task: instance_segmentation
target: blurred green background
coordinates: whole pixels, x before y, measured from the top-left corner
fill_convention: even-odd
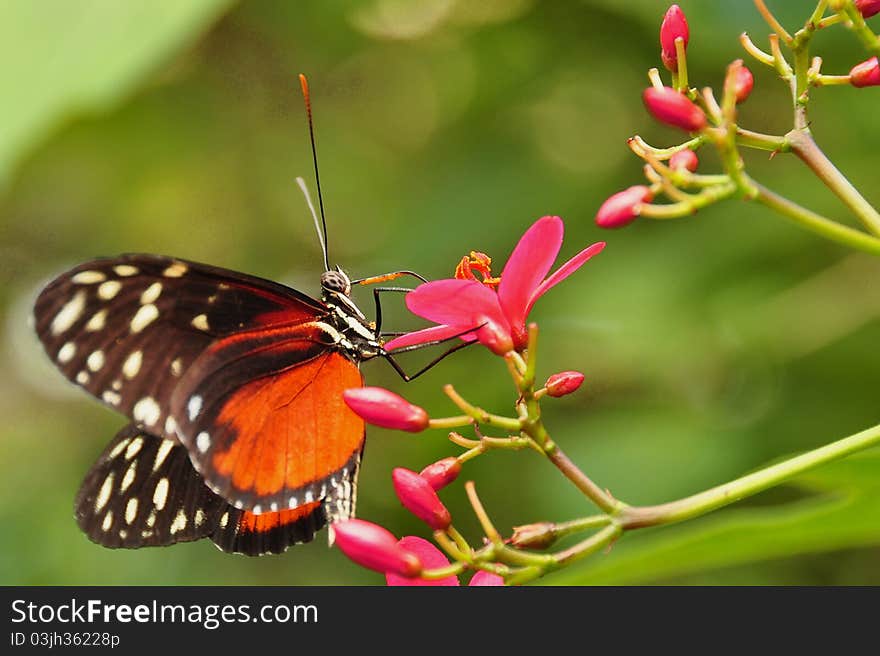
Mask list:
[[[30,306],[42,282],[83,259],[129,251],[168,253],[273,278],[314,294],[322,264],[312,225],[293,177],[312,179],[311,158],[296,72],[310,74],[333,260],[357,277],[402,267],[443,278],[469,249],[486,250],[502,264],[522,231],[540,215],[560,214],[567,224],[563,258],[600,238],[610,242],[605,252],[539,303],[533,316],[542,324],[542,375],[573,367],[588,374],[583,392],[544,406],[552,435],[593,478],[630,503],[659,503],[723,482],[787,454],[820,445],[878,422],[876,371],[880,368],[880,263],[804,233],[761,207],[732,201],[672,223],[642,221],[621,232],[601,232],[591,221],[604,197],[640,180],[640,166],[624,144],[636,132],[657,145],[672,145],[680,136],[651,122],[639,102],[647,68],[658,64],[658,30],[663,1],[393,0],[298,2],[203,0],[150,2],[5,0],[0,9],[0,314],[0,584],[369,584],[383,581],[326,547],[325,536],[280,556],[255,559],[221,554],[209,541],[129,552],[100,549],[79,533],[71,513],[80,478],[124,421],[61,379],[26,325]],[[689,524],[628,534],[608,553],[543,580],[547,583],[798,584],[880,584],[880,456],[875,451],[822,469],[793,483]],[[525,453],[492,453],[467,466],[498,526],[574,518],[591,512],[574,489],[547,464]],[[816,137],[843,170],[876,201],[877,92],[836,87],[816,94],[811,114]],[[361,480],[359,514],[399,533],[427,533],[397,502],[389,483],[392,466],[415,468],[456,451],[440,432],[415,436],[370,428]],[[458,354],[406,388],[382,361],[364,365],[369,384],[389,386],[437,414],[453,413],[439,386],[451,381],[472,400],[500,413],[513,401],[503,365],[487,353],[474,348]],[[695,83],[718,85],[726,62],[742,55],[735,38],[745,29],[762,42],[768,31],[749,0],[682,3],[691,23],[690,69]],[[791,157],[748,159],[753,176],[821,212],[840,217],[844,209]],[[741,111],[745,127],[781,134],[790,124],[786,91],[770,70],[755,66],[756,90]],[[829,72],[844,72],[866,56],[842,29],[817,39]],[[479,534],[459,484],[443,493],[460,527],[476,540]],[[776,2],[789,27],[806,18],[814,2]],[[389,326],[420,326],[391,299]]]

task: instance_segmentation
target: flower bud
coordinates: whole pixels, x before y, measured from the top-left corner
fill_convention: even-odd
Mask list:
[[[536,549],[545,549],[553,545],[557,539],[553,529],[554,525],[549,522],[541,522],[532,524],[514,527],[514,532],[510,542],[513,546]]]
[[[448,510],[440,500],[435,491],[428,481],[413,471],[403,468],[395,468],[392,473],[392,479],[396,494],[404,507],[430,526],[434,530],[446,530],[451,523],[451,516]]]
[[[448,457],[431,464],[424,468],[419,475],[427,481],[435,491],[441,489],[456,479],[461,471],[461,463],[456,457]]]
[[[880,12],[880,0],[855,0],[855,6],[865,19],[869,18]]]
[[[670,87],[649,87],[643,93],[643,101],[648,111],[658,120],[671,126],[679,128],[689,132],[694,132],[706,127],[707,121],[704,112],[684,95]]]
[[[754,76],[746,66],[742,65],[737,68],[734,90],[737,103],[742,103],[749,97],[754,85]]]
[[[476,572],[467,585],[470,587],[504,586],[504,579],[499,575],[482,570]]]
[[[699,161],[695,152],[689,149],[685,149],[676,153],[670,158],[669,163],[670,168],[674,170],[686,170],[692,172],[698,168]]]
[[[356,563],[366,568],[383,573],[393,573],[404,577],[411,578],[419,575],[423,568],[420,559],[414,554],[399,545],[395,536],[381,526],[359,519],[350,519],[333,524],[335,543],[346,556]]]
[[[602,205],[596,214],[595,221],[598,226],[604,228],[617,228],[625,226],[634,220],[638,216],[637,207],[644,202],[650,202],[653,197],[651,190],[643,185],[637,185],[611,195]]]
[[[550,376],[545,383],[548,395],[552,397],[561,397],[576,391],[584,381],[584,374],[576,371],[564,371]]]
[[[386,389],[378,387],[349,388],[343,392],[343,398],[345,402],[353,411],[367,422],[381,427],[412,432],[420,432],[428,426],[429,419],[425,410],[410,403],[400,396]]]
[[[855,87],[863,87],[880,85],[880,64],[878,64],[878,57],[874,56],[852,68],[850,72],[850,83]]]
[[[682,38],[686,49],[689,39],[689,27],[684,13],[677,4],[673,4],[667,11],[662,22],[660,30],[661,58],[666,68],[675,73],[678,69],[677,53],[675,42],[678,37]]]
[[[440,569],[448,566],[449,562],[445,555],[430,542],[418,536],[405,536],[398,542],[399,546],[418,557],[421,561],[423,570]],[[428,579],[404,577],[389,571],[386,575],[387,586],[427,587],[432,586],[459,586],[460,584],[457,576],[453,575],[440,579]]]

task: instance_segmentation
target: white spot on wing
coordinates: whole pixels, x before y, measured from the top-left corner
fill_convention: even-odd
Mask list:
[[[183,276],[187,272],[187,267],[184,263],[180,262],[174,262],[163,271],[163,276],[168,277],[175,278]]]
[[[154,282],[143,292],[140,298],[140,303],[143,305],[156,302],[155,301],[160,295],[162,291],[162,282]]]
[[[225,529],[227,525],[229,517],[229,512],[227,511],[225,512],[224,512],[220,519],[219,523],[220,527]]]
[[[131,497],[128,501],[126,505],[125,514],[125,520],[127,524],[132,524],[137,515],[138,505],[138,499],[135,497]]]
[[[90,318],[85,327],[85,330],[89,332],[96,332],[101,330],[105,327],[107,312],[106,308],[97,312]]]
[[[134,378],[140,370],[142,362],[142,350],[136,350],[129,355],[124,362],[122,369],[124,376],[129,379]]]
[[[170,367],[172,375],[178,378],[182,373],[183,368],[181,358],[175,358],[171,363]]]
[[[76,293],[72,299],[65,304],[54,318],[51,324],[50,329],[52,335],[57,336],[69,329],[80,317],[85,306],[86,294],[85,290],[81,290]]]
[[[164,426],[164,430],[167,435],[176,435],[176,430],[177,426],[176,421],[173,416],[170,415],[166,417]]]
[[[172,535],[184,530],[187,524],[187,518],[185,513],[183,509],[179,509],[171,525],[169,530]]]
[[[125,492],[134,480],[136,472],[137,463],[136,461],[132,461],[127,470],[121,482],[120,487],[120,492]]]
[[[101,284],[98,289],[98,296],[103,300],[111,300],[117,295],[122,285],[118,280],[111,280]]]
[[[158,421],[161,414],[161,410],[157,402],[151,397],[144,397],[137,402],[133,407],[132,412],[132,416],[135,420],[151,426]]]
[[[290,509],[294,509],[299,506],[297,497],[293,496],[289,498],[289,500],[288,505]]]
[[[163,477],[156,485],[152,499],[155,506],[158,510],[162,510],[166,503],[169,486],[169,482],[167,478]]]
[[[205,331],[209,330],[209,326],[207,316],[204,314],[199,314],[192,319],[191,324],[194,327],[200,330]]]
[[[211,441],[210,436],[207,432],[203,431],[197,435],[196,442],[196,446],[200,453],[205,453],[209,449],[211,445]]]
[[[148,516],[146,520],[146,525],[151,528],[154,526],[156,519],[156,515],[155,510],[152,510]]]
[[[108,456],[108,459],[113,459],[117,456],[126,448],[131,439],[127,438],[118,443],[111,451]]]
[[[102,393],[102,400],[109,404],[114,406],[118,405],[121,401],[121,396],[116,392],[109,390],[107,390]]]
[[[201,410],[202,406],[202,397],[199,395],[192,395],[188,402],[187,408],[189,419],[190,421],[194,421],[198,415]]]
[[[63,364],[69,362],[74,356],[76,352],[76,345],[72,342],[66,342],[59,351],[57,355],[57,360]]]
[[[89,355],[87,359],[87,366],[92,372],[96,372],[100,370],[103,366],[105,361],[105,356],[101,350],[96,350]]]
[[[141,449],[143,445],[144,441],[142,437],[138,436],[133,439],[130,443],[127,448],[124,456],[126,460],[131,460]]]
[[[140,307],[131,321],[130,328],[133,333],[139,333],[147,326],[158,317],[159,313],[157,307],[151,303]]]
[[[107,503],[109,499],[112,490],[114,478],[114,475],[111,471],[104,480],[97,496],[95,500],[95,504],[94,508],[96,513],[100,511]]]
[[[79,371],[76,377],[76,382],[82,385],[88,384],[90,378],[89,374],[85,371]]]
[[[85,271],[82,271],[74,275],[71,279],[71,281],[77,284],[92,284],[106,280],[106,275],[100,271],[89,270]]]
[[[202,509],[197,509],[195,515],[194,520],[196,527],[200,527],[204,523],[206,516]]]
[[[139,269],[135,266],[123,264],[124,265],[118,265],[113,268],[116,274],[123,277],[127,277],[132,276],[138,273]]]
[[[153,471],[156,472],[161,466],[168,455],[174,447],[176,443],[171,440],[166,439],[162,441],[158,450],[156,456],[153,466]],[[167,429],[167,420],[166,423],[166,433]]]
[[[256,515],[258,515],[262,513],[262,509],[261,505],[257,504],[258,505],[254,505],[251,512]]]
[[[113,512],[108,510],[106,514],[102,523],[102,530],[105,532],[109,530],[112,525],[113,519]]]

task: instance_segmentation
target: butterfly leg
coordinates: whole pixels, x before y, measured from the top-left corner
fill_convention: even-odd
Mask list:
[[[382,310],[380,293],[385,292],[407,293],[413,290],[409,288],[397,287],[375,287],[373,291],[375,306],[375,316],[374,320],[375,324],[375,331],[377,334],[381,332],[382,320]]]
[[[476,342],[462,342],[451,347],[427,364],[413,374],[408,374],[395,358],[393,354],[385,352],[382,355],[389,363],[398,375],[406,382],[410,382],[428,371],[438,364],[448,356],[455,352],[464,348]],[[442,343],[458,337],[453,337],[445,340],[439,340],[402,348],[395,351],[395,353],[405,352]]]

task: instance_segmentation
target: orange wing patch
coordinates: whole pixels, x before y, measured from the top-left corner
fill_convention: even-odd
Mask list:
[[[248,533],[265,533],[300,520],[311,514],[320,506],[320,502],[302,505],[295,509],[291,509],[257,515],[247,511],[243,512],[239,524],[239,530]]]
[[[271,376],[252,381],[238,390],[223,403],[214,425],[223,426],[232,439],[217,444],[208,469],[218,477],[229,481],[229,499],[253,500],[253,504],[243,503],[259,514],[264,509],[293,508],[323,498],[336,475],[343,479],[362,450],[364,436],[364,422],[343,403],[342,392],[346,389],[363,385],[362,377],[356,365],[338,352],[326,352],[308,361]]]

